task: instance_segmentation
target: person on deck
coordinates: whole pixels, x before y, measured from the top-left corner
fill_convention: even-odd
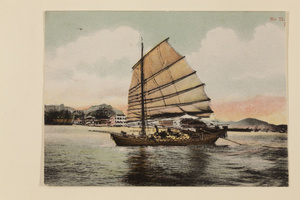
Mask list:
[[[159,131],[157,125],[154,125],[156,132],[157,134]]]

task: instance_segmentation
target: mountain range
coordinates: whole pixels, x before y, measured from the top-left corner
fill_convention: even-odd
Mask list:
[[[248,118],[238,121],[218,121],[218,123],[224,124],[228,125],[229,130],[236,131],[262,131],[269,132],[267,131],[274,132],[282,132],[286,133],[287,131],[287,125],[285,124],[277,125],[271,124],[267,122],[253,118]],[[94,105],[88,108],[89,109],[80,110],[85,114],[83,115],[88,115],[92,113],[94,113],[100,109],[104,110],[107,109],[111,110],[116,114],[120,115],[124,115],[125,114],[121,111],[112,107],[111,105],[106,104],[103,104],[99,105]],[[45,112],[47,112],[51,110],[61,111],[62,110],[67,110],[71,112],[71,113],[75,111],[79,111],[74,108],[70,107],[64,106],[64,104],[59,104],[61,105],[45,105]]]
[[[253,118],[248,118],[238,121],[230,121],[224,122],[222,123],[228,124],[228,128],[233,130],[235,129],[248,130],[252,130],[256,131],[258,130],[268,132],[268,131],[275,132],[287,132],[287,125],[284,124],[278,125],[271,124],[264,121]]]
[[[124,113],[120,110],[114,108],[110,105],[106,104],[102,104],[98,105],[94,105],[86,109],[81,110],[85,115],[89,115],[88,114],[96,111],[100,109],[111,109],[113,110],[115,114],[124,115]],[[80,111],[76,109],[71,107],[65,106],[63,105],[65,104],[61,104],[59,105],[45,105],[45,112],[53,111],[57,111],[66,110],[70,111],[71,113],[75,111]]]
[[[45,112],[54,111],[58,111],[67,110],[71,112],[73,112],[77,109],[71,107],[65,106],[63,105],[65,104],[62,104],[58,105],[46,105],[44,106],[45,110],[44,110]]]

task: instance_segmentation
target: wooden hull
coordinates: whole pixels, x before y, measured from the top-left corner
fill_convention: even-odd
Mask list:
[[[124,136],[120,134],[112,133],[111,134],[112,139],[114,140],[117,146],[181,146],[196,145],[213,144],[217,141],[219,137],[224,136],[226,132],[225,130],[220,130],[220,131],[207,135],[203,137],[196,138],[182,139],[173,139],[169,138],[161,139],[154,139],[144,138],[138,137]]]

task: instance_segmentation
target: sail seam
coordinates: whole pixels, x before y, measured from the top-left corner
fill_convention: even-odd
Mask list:
[[[169,116],[173,116],[171,115],[175,116],[179,116],[183,114],[181,113],[166,113],[162,114],[159,114],[151,116],[151,118],[148,118],[148,119],[160,117]],[[187,112],[185,113],[191,115],[195,114],[193,115],[197,114],[201,114],[212,113],[214,112],[210,110],[208,111],[192,112]]]
[[[178,103],[174,104],[170,104],[165,106],[158,106],[148,107],[148,109],[157,108],[170,107],[175,106],[179,106],[177,105],[182,106],[191,105],[197,103],[205,102],[206,101],[210,101],[210,98],[206,98],[208,99],[201,100],[190,102],[183,103],[179,104]],[[128,112],[135,110],[139,110],[141,108],[131,108],[133,109],[128,109]],[[148,110],[151,111],[153,110]]]
[[[156,88],[154,88],[150,90],[143,92],[145,93],[149,94],[148,95],[156,92],[167,87],[169,87],[169,86],[187,78],[192,75],[196,73],[196,71],[193,71],[193,72],[185,76],[179,78],[173,81],[167,83]],[[136,94],[132,95],[128,95],[130,96],[128,98],[130,99],[131,97],[131,100],[139,99],[141,95],[142,94]]]
[[[202,111],[193,111],[195,112],[191,111],[187,111],[186,114],[192,115],[190,114],[202,114],[209,113],[213,113],[213,111],[211,110],[206,110]],[[179,112],[175,113],[177,112],[173,113],[168,113],[156,114],[150,117],[152,118],[154,116],[162,115],[175,114],[179,114],[183,115],[186,113]],[[137,117],[127,117],[130,118],[139,118]]]
[[[186,89],[185,90],[177,91],[174,93],[173,93],[159,97],[151,98],[147,99],[147,101],[145,101],[145,104],[149,103],[153,103],[159,101],[171,98],[176,96],[190,91],[198,88],[202,86],[204,86],[203,82],[202,84],[197,85],[193,87]],[[127,103],[136,103],[140,101],[138,100],[134,100],[136,101],[130,101]],[[129,106],[130,107],[135,106],[140,104],[134,104]],[[181,105],[181,103],[178,104]]]
[[[146,83],[158,75],[171,67],[179,61],[183,59],[184,58],[186,57],[184,56],[180,58],[174,62],[167,66],[163,68],[157,72],[150,76],[146,79],[143,81]],[[139,82],[138,84],[130,89],[129,90],[129,94],[133,93],[136,89],[138,89],[141,85]]]
[[[157,114],[152,116],[146,119],[151,119],[156,118],[170,116],[168,117],[174,116],[172,117],[176,116],[180,116],[184,114],[181,113],[165,113],[161,114]],[[213,113],[213,111],[211,110],[206,110],[208,111],[203,111],[191,112],[187,112],[185,113],[191,115],[202,114],[206,114]],[[127,122],[139,121],[137,117],[129,117],[126,119],[137,119],[135,120],[130,120]]]

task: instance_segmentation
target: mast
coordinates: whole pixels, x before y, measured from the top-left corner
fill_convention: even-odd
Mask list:
[[[141,121],[142,135],[146,135],[145,128],[145,115],[144,98],[144,68],[143,59],[144,61],[143,56],[143,40],[141,37]]]

